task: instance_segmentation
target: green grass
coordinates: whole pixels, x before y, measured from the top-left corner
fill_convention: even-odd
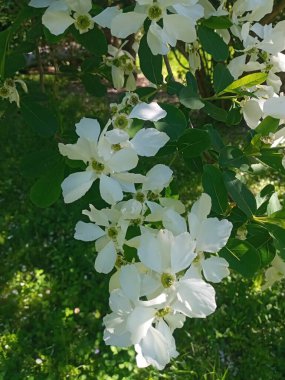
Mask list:
[[[179,357],[160,373],[152,369],[138,370],[135,365],[134,350],[121,350],[105,346],[102,336],[103,331],[102,318],[108,311],[108,278],[95,272],[93,267],[95,255],[93,244],[84,243],[73,239],[74,226],[81,216],[81,210],[87,206],[88,200],[77,201],[74,205],[65,205],[61,199],[49,209],[38,209],[30,202],[28,193],[33,180],[21,176],[21,162],[27,153],[49,145],[50,141],[36,137],[22,122],[14,107],[12,112],[0,123],[0,164],[1,168],[0,191],[1,212],[0,217],[0,243],[1,259],[0,274],[1,296],[0,380],[54,380],[69,379],[76,380],[140,379],[239,380],[285,380],[285,369],[284,312],[285,306],[284,289],[280,283],[272,291],[258,292],[258,280],[246,280],[234,274],[222,284],[216,286],[218,310],[205,320],[189,319],[184,328],[175,332]],[[104,116],[104,103],[96,104],[86,97],[82,105],[78,104],[78,91],[75,85],[73,95],[66,96],[60,107],[66,124],[72,130],[74,123],[83,114]],[[175,175],[184,200],[194,200],[200,192],[199,178],[178,161],[175,164]]]

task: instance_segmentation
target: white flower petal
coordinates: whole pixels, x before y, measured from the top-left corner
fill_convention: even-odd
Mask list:
[[[169,209],[163,213],[162,218],[163,226],[167,229],[171,231],[174,235],[178,235],[182,233],[187,231],[187,225],[185,219],[174,210],[173,209]]]
[[[216,308],[215,295],[215,290],[211,285],[200,279],[194,278],[190,279],[181,279],[177,287],[177,293],[179,300],[172,305],[174,309],[181,312],[189,317],[200,318],[204,318],[214,312]]]
[[[159,55],[157,54],[165,55],[170,51],[168,44],[170,38],[169,37],[166,33],[156,22],[152,22],[147,33],[147,42],[153,55]],[[170,41],[174,47],[176,40],[174,39]]]
[[[120,275],[120,282],[122,290],[127,297],[134,302],[138,301],[140,296],[140,276],[138,271],[135,265],[126,265],[122,267],[121,266]]]
[[[124,86],[125,78],[124,73],[124,69],[120,67],[116,67],[115,65],[112,65],[111,69],[113,85],[114,85],[114,88],[119,89],[123,88]]]
[[[52,34],[57,35],[64,33],[67,28],[74,23],[74,20],[69,14],[68,8],[67,10],[60,10],[54,9],[50,6],[45,12],[42,17],[42,22],[49,30]]]
[[[230,273],[229,268],[228,270],[229,265],[227,261],[224,258],[211,256],[213,257],[211,257],[202,261],[201,265],[202,265],[204,275],[206,280],[214,283],[218,283],[222,281],[223,278],[227,277]]]
[[[127,325],[128,329],[131,333],[131,339],[133,344],[136,344],[140,342],[142,338],[144,338],[147,334],[147,333],[153,322],[155,317],[155,309],[138,306],[133,310],[133,311],[128,318]]]
[[[200,226],[196,244],[196,249],[198,252],[201,251],[215,253],[225,246],[230,236],[233,225],[228,221],[224,219],[220,221],[216,218],[209,218],[202,222]]]
[[[168,186],[171,181],[173,172],[168,166],[161,164],[157,164],[146,174],[146,178],[142,188],[143,191],[149,190],[155,192],[160,193],[164,188]]]
[[[126,314],[131,312],[133,309],[131,305],[130,301],[127,296],[123,293],[121,289],[116,289],[111,292],[109,302],[111,310],[116,313]]]
[[[133,149],[129,148],[125,148],[113,154],[111,158],[109,159],[107,163],[111,171],[118,173],[131,170],[132,169],[136,167],[138,163],[138,157],[136,153]]]
[[[78,13],[83,15],[88,13],[92,8],[92,1],[90,0],[65,0],[65,1],[72,10]]]
[[[187,232],[185,232],[175,237],[174,241],[171,247],[171,266],[173,273],[177,273],[189,267],[192,262],[196,256],[195,251],[194,253],[195,245],[194,241],[190,238],[190,234]]]
[[[205,193],[203,193],[199,199],[194,203],[191,209],[191,211],[188,215],[188,221],[190,233],[192,238],[195,239],[197,236],[199,231],[200,225],[201,224],[203,220],[205,220],[210,212],[211,208],[211,199],[209,195]]]
[[[111,28],[111,23],[114,18],[122,12],[118,9],[119,8],[115,6],[113,7],[108,7],[105,9],[99,14],[94,17],[93,18],[93,19],[96,23],[102,27],[106,28]]]
[[[169,136],[165,133],[157,130],[153,128],[146,128],[148,129],[142,128],[144,129],[139,130],[131,141],[131,144],[136,152],[140,156],[144,156],[148,157],[155,156],[158,151],[169,141]]]
[[[86,241],[92,241],[96,240],[104,235],[105,235],[105,231],[100,228],[100,227],[93,223],[87,223],[80,221],[76,224],[75,229],[75,233],[74,238],[78,240]]]
[[[94,173],[90,171],[86,171],[84,172],[80,172],[69,175],[63,182],[61,186],[62,188],[64,200],[65,203],[71,203],[77,200],[83,196],[91,187],[96,177]]]
[[[50,6],[51,4],[54,0],[31,0],[28,5],[36,8],[42,8]]]
[[[168,35],[174,36],[176,40],[180,40],[189,43],[195,42],[197,38],[195,26],[194,22],[189,18],[181,15],[175,14],[170,14],[163,17],[164,29]]]
[[[121,38],[125,38],[132,34],[137,32],[142,25],[146,17],[146,15],[135,12],[128,12],[126,13],[121,13],[113,18],[112,22],[111,23],[111,34],[116,37]]]
[[[115,247],[113,241],[110,241],[98,254],[95,261],[95,269],[97,272],[106,274],[111,272],[115,265],[117,257],[117,255]]]
[[[100,134],[101,130],[99,122],[96,119],[86,118],[85,117],[80,120],[80,122],[76,124],[76,132],[78,136],[97,142]]]
[[[149,233],[146,233],[141,236],[140,242],[138,248],[138,254],[139,258],[144,265],[149,268],[157,272],[162,273],[163,269],[162,259],[161,254],[161,248],[158,239],[153,235]]]
[[[154,121],[154,122],[159,120],[167,116],[167,112],[160,107],[156,102],[153,102],[149,104],[143,102],[138,104],[132,109],[132,110],[129,116],[130,119],[136,118],[142,120]]]
[[[269,99],[265,101],[263,109],[265,116],[270,116],[277,119],[285,119],[285,96],[282,96],[278,97],[274,97]]]
[[[100,194],[103,200],[105,200],[107,203],[112,205],[123,199],[123,192],[119,183],[114,179],[107,176],[103,174],[101,174],[100,179],[100,184],[99,188],[100,190]]]

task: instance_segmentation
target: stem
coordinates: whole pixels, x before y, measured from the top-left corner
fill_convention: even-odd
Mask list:
[[[273,11],[269,14],[265,15],[261,21],[260,22],[262,25],[269,24],[273,22],[278,15],[282,16],[282,12],[284,11],[285,7],[285,0],[281,0],[273,9]]]
[[[189,71],[190,68],[184,65],[181,61],[177,54],[176,50],[173,48],[172,47],[172,51],[174,55],[176,60],[180,66],[184,69]]]
[[[227,96],[221,96],[213,95],[215,96],[204,98],[201,99],[204,100],[225,100],[237,98],[242,97],[240,96],[233,95],[229,96],[231,95]]]
[[[167,55],[162,56],[164,57],[164,61],[166,66],[169,77],[170,80],[174,80],[174,77],[171,66],[170,67],[170,63]]]

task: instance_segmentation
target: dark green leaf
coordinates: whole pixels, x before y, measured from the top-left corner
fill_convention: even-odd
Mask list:
[[[101,56],[107,54],[108,49],[107,46],[107,41],[105,35],[98,27],[94,26],[94,28],[86,33],[81,34],[74,28],[73,27],[72,33],[77,42],[81,44],[83,46],[90,52],[96,56]]]
[[[223,176],[225,185],[229,194],[232,199],[241,210],[251,219],[255,213],[257,209],[256,201],[254,196],[246,186],[240,180],[235,177],[235,173],[228,171],[223,174]]]
[[[225,146],[223,141],[220,135],[216,129],[210,124],[208,124],[204,127],[207,127],[208,132],[210,136],[211,142],[211,146],[218,152],[220,152],[224,147]]]
[[[87,92],[94,96],[99,97],[105,96],[107,92],[107,88],[106,87],[102,82],[100,77],[96,75],[89,73],[84,73],[81,78],[84,86]]]
[[[262,149],[261,148],[260,153],[257,157],[259,161],[260,161],[268,166],[273,169],[284,173],[285,171],[284,167],[282,163],[282,162],[284,155],[285,154],[281,153],[279,149],[274,149],[270,148],[272,149]]]
[[[188,86],[187,87],[183,87],[179,93],[179,99],[181,103],[182,104],[186,107],[190,109],[200,109],[204,107],[204,104],[197,95],[193,94],[193,88]]]
[[[273,240],[270,234],[267,229],[263,226],[255,224],[247,224],[247,231],[248,231],[246,239],[248,242],[258,250],[260,256],[261,266],[264,267],[271,263],[275,256],[275,249],[273,245]]]
[[[47,171],[51,169],[57,162],[61,160],[62,156],[58,153],[60,152],[49,149],[38,151],[28,154],[23,160],[21,164],[21,169],[24,176],[29,177],[38,177],[42,175]]]
[[[234,125],[239,125],[242,119],[242,114],[241,109],[236,107],[232,107],[228,112],[226,122],[226,124],[231,126]]]
[[[219,158],[219,163],[221,167],[234,167],[239,168],[243,165],[249,165],[250,164],[248,159],[240,149],[232,146],[226,146],[221,150]]]
[[[230,19],[226,16],[211,16],[211,17],[202,21],[202,24],[207,27],[213,29],[227,29],[231,27],[232,25],[232,23]]]
[[[209,116],[214,119],[222,122],[226,122],[227,118],[227,112],[223,109],[216,106],[212,103],[207,101],[204,101],[205,105],[203,109],[202,110]]]
[[[216,167],[212,165],[205,165],[202,180],[203,187],[205,192],[211,197],[212,201],[212,209],[215,213],[220,214],[224,214],[228,207],[228,200],[227,191],[224,184],[222,174],[220,170]]]
[[[153,55],[148,45],[146,35],[144,35],[141,40],[138,53],[140,62],[140,67],[143,73],[148,80],[154,84],[158,85],[163,83],[162,68],[162,55]]]
[[[216,94],[217,93],[221,92],[223,90],[233,82],[234,80],[230,72],[224,64],[219,63],[215,66],[213,74],[213,83]]]
[[[198,36],[201,44],[204,50],[208,53],[213,56],[214,60],[219,61],[224,61],[228,58],[229,52],[228,46],[227,45],[219,35],[213,30],[209,28],[202,26],[201,25],[198,29]]]
[[[45,173],[45,175],[38,179],[32,187],[30,193],[30,198],[33,203],[37,206],[43,208],[48,207],[57,201],[61,194],[61,184],[63,180],[64,176],[64,161],[62,160],[56,164],[52,169]]]
[[[53,136],[59,127],[59,123],[52,110],[28,98],[23,98],[21,102],[21,111],[24,121],[32,128],[33,128],[35,132],[42,136],[47,137]]]
[[[246,277],[251,277],[257,272],[261,265],[259,253],[249,242],[236,239],[229,239],[227,244],[219,253],[220,256],[225,258],[229,262],[230,268],[236,271]]]
[[[168,104],[160,104],[161,108],[162,108],[167,112],[167,116],[159,121],[154,123],[155,127],[159,130],[164,132],[167,133],[171,140],[177,140],[184,132],[187,127],[187,121],[182,111],[180,110],[176,107],[172,105]]]
[[[179,138],[178,143],[178,150],[182,153],[183,157],[191,158],[199,156],[201,153],[210,147],[210,137],[207,131],[194,128],[196,129],[189,129]]]

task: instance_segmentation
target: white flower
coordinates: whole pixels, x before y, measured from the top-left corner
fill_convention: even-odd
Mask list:
[[[78,240],[87,241],[96,241],[95,247],[98,252],[95,262],[95,268],[98,273],[109,273],[114,268],[117,258],[117,254],[122,252],[123,247],[127,230],[129,225],[129,221],[125,219],[121,212],[115,208],[98,210],[94,206],[90,205],[90,211],[85,209],[82,213],[88,216],[92,223],[87,223],[80,221],[76,224],[74,238]],[[100,227],[106,228],[104,230]]]
[[[266,116],[270,116],[277,119],[285,119],[285,96],[281,96],[279,97],[274,97],[267,99],[264,103],[263,109],[265,117]]]
[[[38,8],[43,8],[48,7],[43,15],[42,20],[43,24],[48,28],[51,33],[55,35],[59,35],[63,33],[69,26],[73,24],[80,34],[86,32],[94,27],[94,22],[89,13],[92,8],[92,0],[31,0],[29,4],[30,6]]]
[[[167,54],[170,45],[175,47],[177,40],[181,40],[190,43],[196,40],[196,34],[195,25],[197,17],[193,11],[195,9],[200,11],[198,18],[203,17],[201,5],[194,5],[198,0],[192,2],[193,6],[189,8],[186,14],[184,9],[178,7],[184,5],[186,1],[180,1],[166,0],[153,2],[153,0],[137,1],[137,4],[133,12],[120,13],[113,18],[110,24],[112,35],[121,38],[125,38],[132,34],[137,32],[142,26],[147,17],[151,22],[147,35],[148,44],[153,54]],[[103,11],[104,15],[101,21],[100,14],[96,21],[102,26],[106,26],[106,18],[110,21],[109,12],[114,14],[113,8],[108,8]],[[163,29],[157,22],[163,18]],[[166,11],[170,8],[177,13],[174,14]]]
[[[165,291],[171,300],[171,307],[175,312],[179,312],[189,317],[204,318],[215,311],[216,305],[214,288],[199,278],[190,278],[180,275],[180,272],[188,268],[196,256],[195,249],[195,243],[191,238],[189,233],[185,232],[179,235],[175,236],[168,230],[160,230],[156,236],[149,232],[142,233],[137,251],[140,259],[142,263],[156,273],[157,283],[155,291]]]
[[[129,91],[134,91],[136,88],[136,83],[134,75],[135,69],[135,64],[134,57],[128,52],[122,49],[125,43],[119,48],[111,45],[108,46],[108,52],[111,57],[107,57],[105,60],[107,65],[111,67],[111,69],[113,84],[116,89],[120,89],[124,87],[125,81],[125,76],[127,77],[126,82],[126,89]]]
[[[234,2],[232,12],[233,12],[232,16],[235,23],[247,21],[251,22],[260,20],[267,14],[272,12],[273,6],[273,0],[238,0]]]
[[[19,93],[17,89],[16,84],[19,83],[23,90],[23,91],[27,93],[28,91],[26,84],[23,80],[18,79],[16,80],[10,79],[6,79],[3,84],[0,88],[0,98],[9,100],[10,103],[15,102],[17,105],[17,107],[20,107],[20,98]]]
[[[143,181],[143,177],[139,175],[127,172],[136,167],[138,160],[138,156],[132,148],[123,148],[118,151],[114,150],[111,144],[107,140],[104,132],[100,134],[100,126],[97,120],[84,118],[76,125],[76,131],[79,137],[77,144],[59,144],[60,153],[72,160],[83,160],[87,166],[86,171],[71,174],[62,183],[63,196],[66,203],[70,203],[82,197],[90,188],[95,180],[98,178],[100,182],[100,193],[102,198],[109,204],[114,204],[123,199],[123,191],[124,183],[131,184]],[[107,123],[105,130],[109,127]]]
[[[281,257],[276,254],[276,255],[272,262],[271,263],[271,267],[266,270],[265,275],[265,282],[261,289],[265,290],[270,287],[276,282],[282,280],[285,276],[285,263],[281,258]]]

